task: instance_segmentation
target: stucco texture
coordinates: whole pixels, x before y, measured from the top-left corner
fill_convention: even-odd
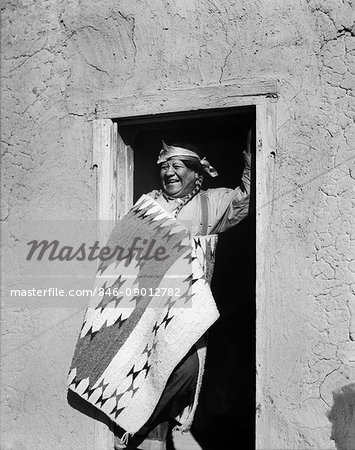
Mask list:
[[[270,327],[263,331],[266,344],[258,402],[258,449],[335,449],[335,438],[339,449],[355,449],[354,424],[354,392],[355,336],[354,263],[351,259],[353,225],[351,209],[354,198],[354,96],[355,65],[354,14],[349,0],[224,0],[216,1],[179,0],[175,1],[87,0],[3,0],[2,5],[2,87],[1,98],[3,259],[4,274],[21,274],[21,262],[14,257],[20,224],[31,219],[94,219],[96,214],[96,175],[92,165],[92,123],[96,101],[118,97],[153,93],[159,90],[226,84],[242,80],[277,79],[279,88],[276,110],[276,152],[271,190],[274,201],[270,226],[270,243],[267,263],[271,289],[267,297]],[[82,318],[82,310],[71,307],[48,308],[14,307],[2,308],[1,449],[93,449],[93,421],[67,405],[65,381]],[[4,289],[3,306],[8,299]]]

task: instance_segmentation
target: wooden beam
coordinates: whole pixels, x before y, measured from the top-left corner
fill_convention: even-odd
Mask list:
[[[270,355],[270,335],[272,328],[271,284],[270,263],[270,241],[272,204],[272,193],[273,171],[276,155],[276,127],[275,123],[276,111],[275,103],[268,103],[256,106],[256,449],[270,448],[265,437],[269,435],[270,428],[269,419],[269,414],[265,400],[267,388],[267,382],[270,371],[268,364],[268,355]]]
[[[97,169],[97,218],[98,222],[97,237],[101,245],[104,245],[113,227],[116,214],[116,206],[115,187],[117,183],[116,169],[117,163],[117,137],[117,126],[109,119],[93,120],[93,165]],[[94,424],[94,440],[93,447],[96,450],[112,450],[114,446],[113,439],[113,435],[110,431],[107,425],[95,419]]]
[[[133,167],[133,151],[131,147],[125,144],[120,135],[117,135],[118,142],[117,179],[117,219],[122,218],[133,205],[133,178],[134,174]]]
[[[255,81],[243,81],[228,85],[221,85],[174,90],[169,90],[159,91],[153,94],[139,95],[128,97],[114,97],[109,100],[98,101],[96,104],[96,116],[99,118],[119,118],[145,116],[175,112],[192,111],[231,107],[244,105],[259,104],[262,98],[277,97],[277,82],[274,80],[257,80]]]
[[[115,220],[115,210],[116,206],[114,201],[113,194],[114,173],[115,165],[113,161],[115,152],[117,152],[117,145],[114,151],[115,142],[114,123],[109,119],[102,119],[93,121],[93,166],[96,166],[97,170],[97,216],[98,220]]]

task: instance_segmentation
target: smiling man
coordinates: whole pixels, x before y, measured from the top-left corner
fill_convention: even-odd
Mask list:
[[[251,131],[248,131],[246,150],[243,155],[245,164],[241,184],[234,189],[221,187],[204,191],[201,189],[205,173],[215,178],[218,174],[205,157],[201,157],[200,151],[196,147],[186,144],[178,144],[166,145],[164,141],[157,163],[160,167],[161,190],[156,190],[149,193],[162,207],[184,223],[189,228],[193,235],[204,235],[217,234],[226,230],[240,222],[248,213],[250,189],[250,165],[251,155],[250,151]]]
[[[188,165],[187,161],[184,162],[178,157],[171,157],[170,160],[161,164],[160,171],[161,183],[166,194],[174,198],[182,197],[189,194],[194,189],[198,176],[198,172],[194,172],[193,168]]]
[[[163,142],[158,158],[161,189],[152,191],[148,194],[163,208],[190,230],[192,237],[197,236],[198,245],[205,248],[202,252],[207,264],[200,261],[208,281],[211,280],[213,268],[213,247],[216,242],[216,235],[236,225],[247,216],[249,207],[250,187],[251,139],[251,131],[248,131],[246,150],[244,154],[244,169],[240,186],[233,189],[221,187],[204,191],[201,188],[205,174],[214,177],[218,175],[206,158],[202,157],[198,149],[188,144],[177,143],[169,145]],[[187,410],[192,417],[196,407],[202,378],[206,344],[205,339],[201,338],[190,350],[180,362],[172,373],[167,383],[159,401],[151,417],[138,433],[129,439],[128,443],[118,437],[124,433],[116,431],[115,448],[134,449],[138,447],[145,448],[141,443],[151,430],[159,424],[164,423],[169,423],[170,427],[182,424]]]

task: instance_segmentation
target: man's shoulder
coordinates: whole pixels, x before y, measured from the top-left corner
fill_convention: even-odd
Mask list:
[[[158,193],[158,190],[154,189],[156,190],[153,190],[149,192],[145,193],[145,195],[149,196],[154,199],[155,198],[157,193]]]
[[[224,187],[219,187],[221,188],[210,188],[201,192],[201,194],[207,195],[208,198],[218,198],[223,197],[230,194],[232,191],[233,193],[233,189]]]

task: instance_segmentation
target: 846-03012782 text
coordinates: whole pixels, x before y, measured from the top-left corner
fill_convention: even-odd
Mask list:
[[[55,287],[54,288],[42,289],[30,288],[32,289],[10,289],[10,297],[44,297],[48,296],[59,297],[73,297],[77,296],[82,297],[92,297],[97,295],[102,296],[125,296],[129,297],[134,296],[164,297],[166,295],[173,297],[180,297],[180,288],[165,287],[149,288],[139,287],[122,289],[109,287],[105,288],[83,289],[72,289],[66,290]]]

